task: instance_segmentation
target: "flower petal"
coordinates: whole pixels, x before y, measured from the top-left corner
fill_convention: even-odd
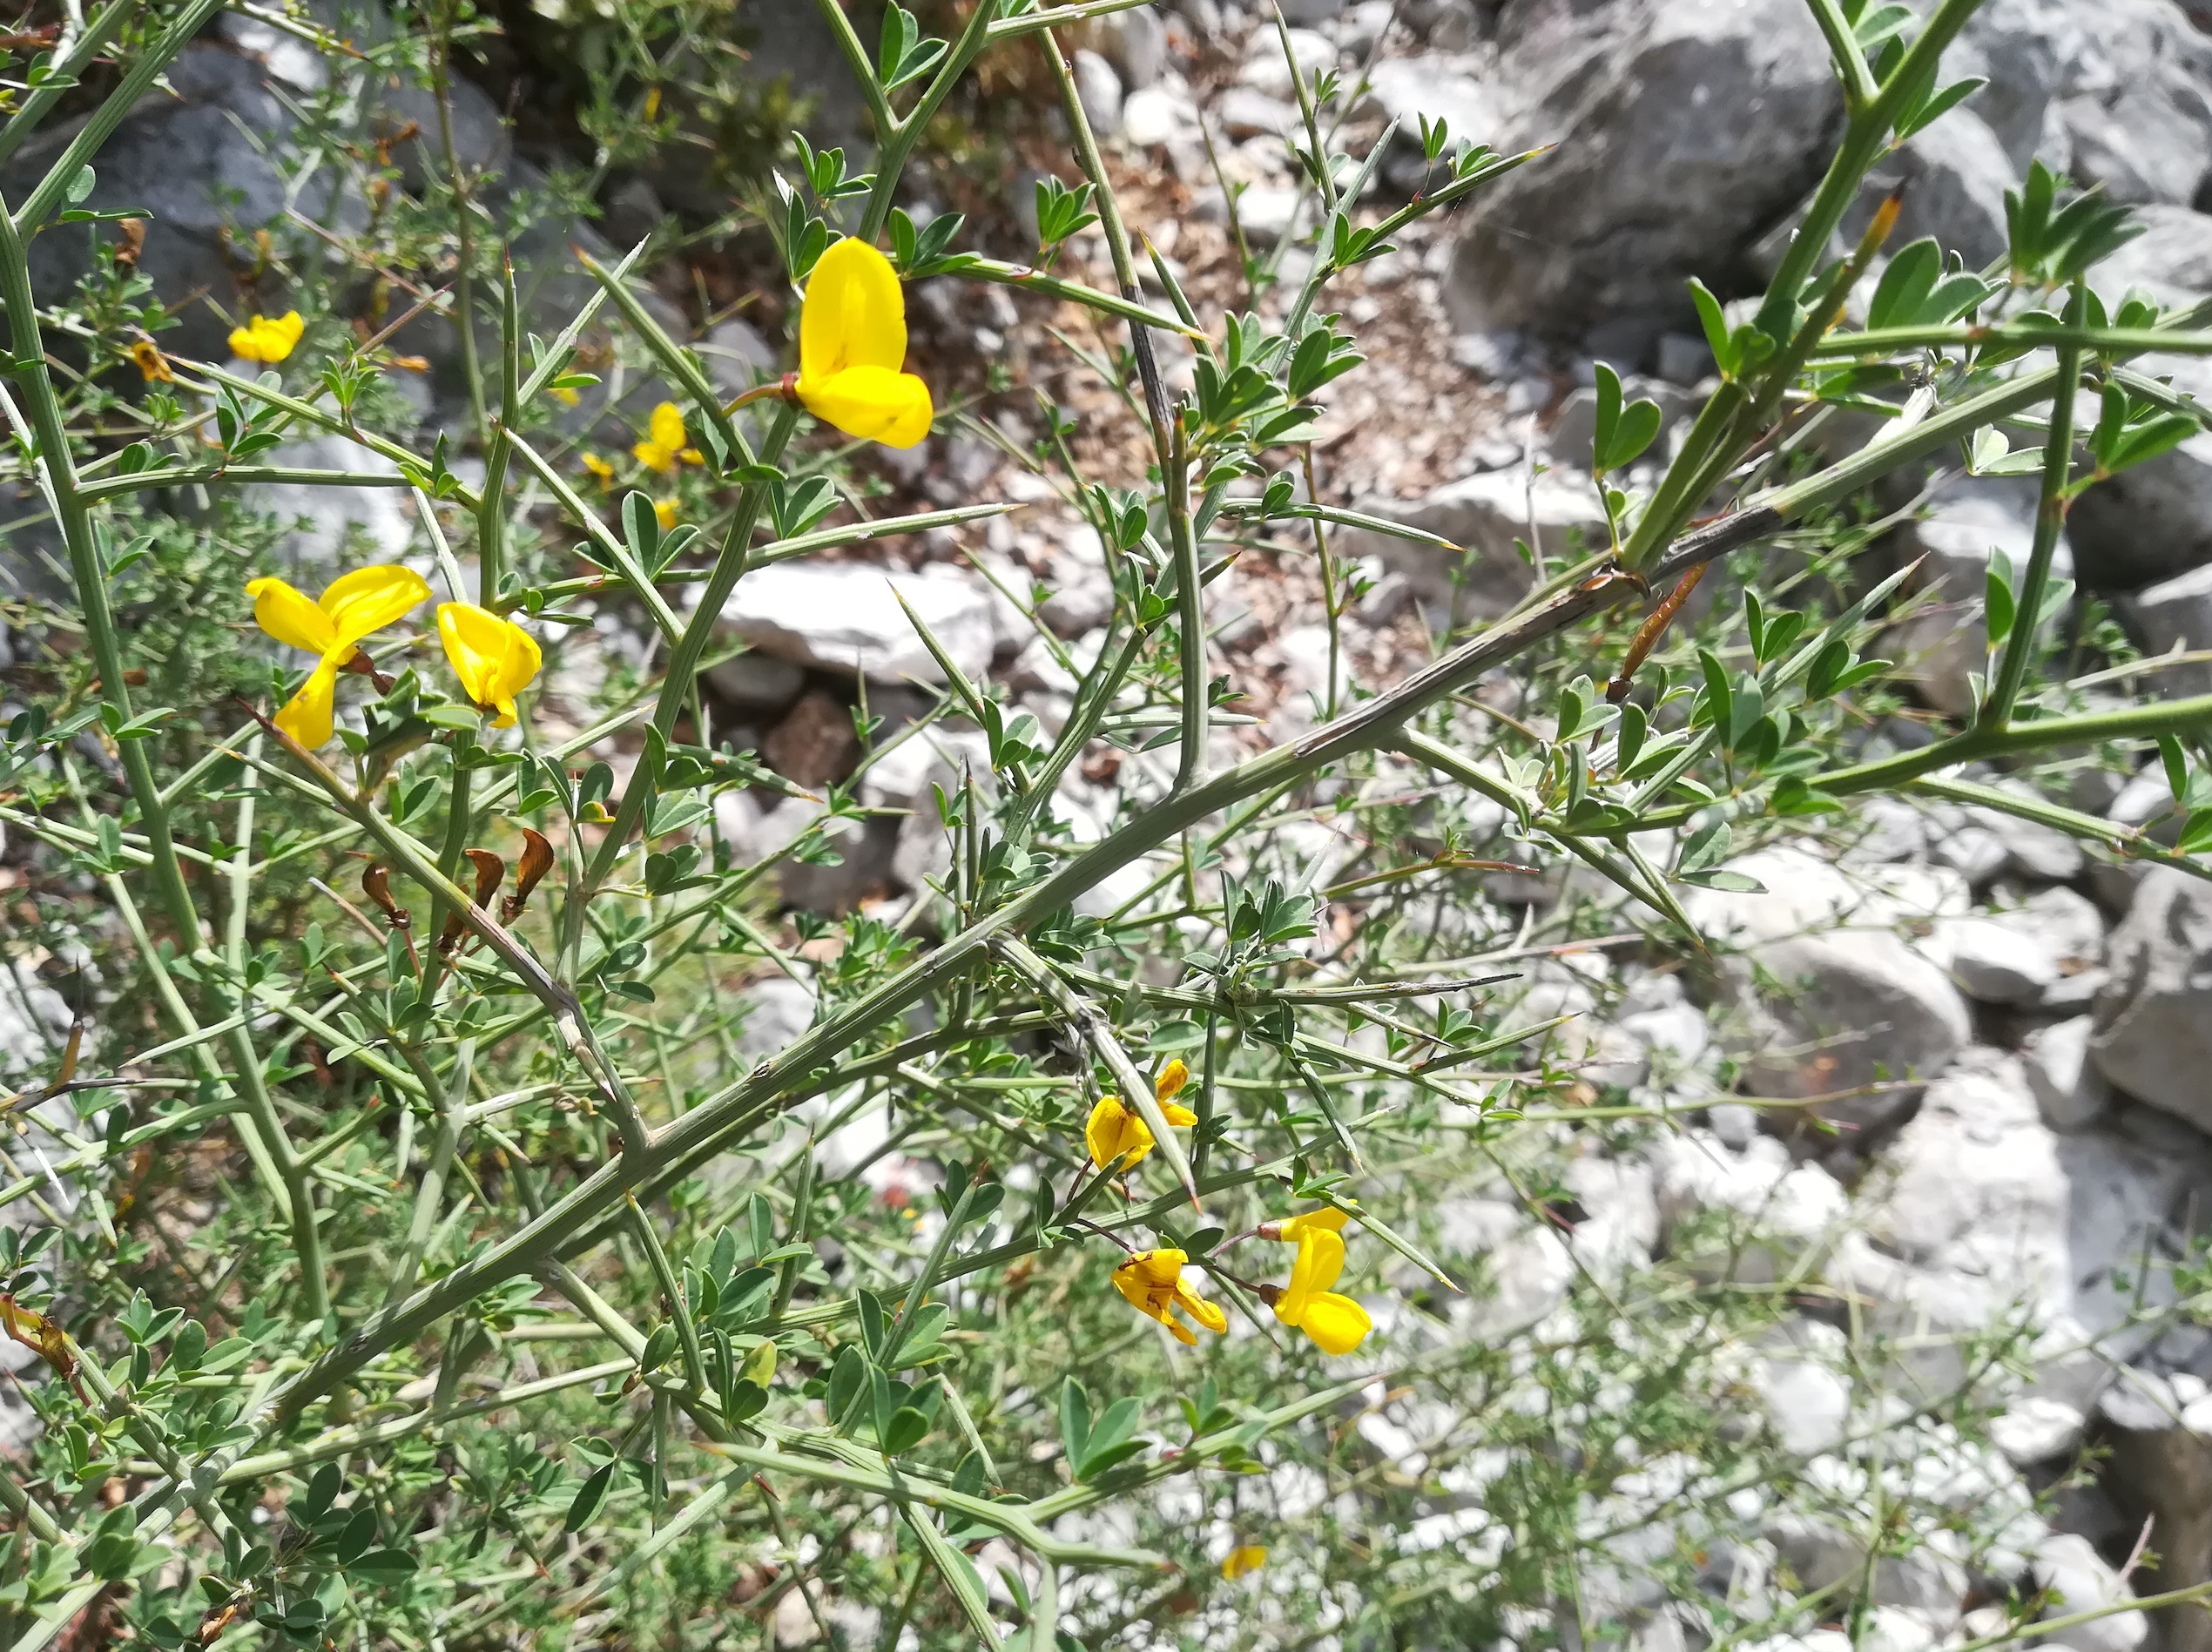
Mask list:
[[[1285,1241],[1295,1243],[1308,1231],[1321,1230],[1340,1233],[1348,1218],[1348,1213],[1333,1207],[1325,1207],[1296,1215],[1279,1224],[1279,1236]]]
[[[329,617],[333,629],[332,647],[351,644],[398,620],[433,594],[426,581],[412,570],[395,564],[377,564],[356,570],[340,577],[325,590],[317,604]]]
[[[1324,1229],[1307,1229],[1300,1237],[1289,1284],[1274,1306],[1276,1314],[1281,1323],[1295,1326],[1300,1325],[1313,1293],[1326,1291],[1340,1273],[1344,1259],[1344,1244],[1339,1235]]]
[[[1155,1145],[1154,1136],[1141,1118],[1127,1109],[1118,1097],[1104,1096],[1094,1108],[1086,1126],[1086,1143],[1095,1165],[1103,1170],[1119,1164],[1123,1170],[1130,1169],[1147,1156]]]
[[[688,445],[683,412],[675,403],[664,401],[656,406],[650,415],[648,431],[650,441],[674,455]]]
[[[1192,1287],[1178,1279],[1175,1291],[1175,1299],[1177,1305],[1200,1325],[1217,1334],[1224,1333],[1227,1328],[1226,1314],[1218,1305],[1200,1297]]]
[[[1170,1059],[1155,1080],[1156,1099],[1163,1103],[1170,1100],[1184,1088],[1189,1077],[1189,1070],[1186,1063],[1179,1058]]]
[[[493,725],[499,728],[512,727],[517,720],[516,695],[535,678],[542,664],[542,651],[533,637],[512,622],[502,621],[506,631],[505,644],[495,687],[494,703],[500,712]]]
[[[280,362],[290,354],[304,333],[304,322],[296,310],[274,319],[257,314],[230,334],[228,342],[233,354],[245,360],[267,364]]]
[[[1331,1291],[1321,1291],[1312,1297],[1298,1325],[1326,1355],[1341,1356],[1355,1351],[1372,1329],[1372,1320],[1362,1305],[1352,1298]]]
[[[1139,1272],[1132,1264],[1125,1263],[1114,1270],[1111,1278],[1116,1288],[1134,1306],[1149,1314],[1153,1312],[1149,1290]]]
[[[339,639],[330,615],[304,594],[282,579],[271,577],[253,580],[246,586],[246,593],[255,601],[255,622],[267,634],[285,644],[321,655],[334,647]]]
[[[1123,1119],[1125,1116],[1117,1097],[1103,1096],[1095,1104],[1086,1123],[1085,1141],[1093,1165],[1103,1170],[1119,1157]]]
[[[334,733],[334,688],[340,663],[329,654],[325,654],[304,684],[273,719],[278,728],[303,746],[312,751],[327,744]]]
[[[1258,1570],[1267,1561],[1269,1551],[1266,1547],[1259,1545],[1240,1545],[1231,1550],[1220,1565],[1220,1574],[1226,1581],[1234,1581],[1250,1573]]]
[[[1115,1286],[1133,1306],[1176,1332],[1185,1341],[1196,1340],[1183,1331],[1170,1311],[1179,1291],[1181,1271],[1188,1257],[1178,1249],[1160,1249],[1136,1253],[1116,1268],[1111,1278]]]
[[[927,435],[934,410],[927,386],[917,376],[876,366],[861,364],[815,380],[801,375],[798,387],[799,396],[810,412],[845,434],[897,448],[913,448]]]
[[[1307,1289],[1316,1292],[1325,1291],[1333,1285],[1344,1269],[1346,1248],[1340,1234],[1328,1229],[1314,1228],[1301,1236],[1299,1242],[1299,1262],[1305,1266]]]
[[[448,602],[437,608],[437,624],[447,657],[467,697],[480,707],[496,708],[500,714],[494,726],[511,726],[516,719],[515,697],[535,676],[542,663],[542,652],[534,638],[511,622],[475,604]]]
[[[1197,1116],[1191,1109],[1173,1102],[1162,1103],[1162,1114],[1170,1124],[1179,1127],[1193,1127],[1197,1122]]]
[[[802,305],[799,359],[802,395],[808,380],[825,380],[853,367],[873,367],[895,374],[903,367],[907,345],[902,290],[890,263],[872,243],[847,236],[827,248],[814,266]]]

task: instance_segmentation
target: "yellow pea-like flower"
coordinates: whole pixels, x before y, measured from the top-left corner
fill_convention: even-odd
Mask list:
[[[439,605],[436,623],[447,657],[468,698],[481,709],[497,711],[493,727],[511,727],[516,721],[516,695],[535,678],[542,663],[541,647],[525,630],[502,617],[473,603],[449,602]]]
[[[270,364],[282,361],[295,349],[304,332],[304,323],[297,310],[275,318],[255,314],[246,324],[233,330],[227,341],[233,354],[246,361]]]
[[[1282,1240],[1296,1244],[1308,1231],[1323,1231],[1340,1234],[1349,1217],[1347,1212],[1332,1206],[1324,1206],[1291,1217],[1279,1224],[1278,1234]]]
[[[1235,1547],[1221,1563],[1220,1574],[1224,1580],[1233,1581],[1261,1568],[1268,1559],[1269,1550],[1265,1546],[1247,1544]]]
[[[800,352],[795,393],[810,413],[847,435],[900,448],[913,448],[927,435],[934,412],[929,391],[921,379],[903,370],[907,341],[902,288],[887,259],[870,243],[849,236],[831,246],[817,261],[806,293],[800,319]]]
[[[1117,1096],[1105,1096],[1094,1107],[1086,1123],[1085,1140],[1094,1165],[1103,1170],[1119,1164],[1123,1170],[1132,1168],[1152,1151],[1157,1143],[1150,1129],[1134,1109],[1128,1108]],[[1169,1124],[1186,1128],[1197,1123],[1196,1115],[1184,1107],[1163,1102],[1162,1110]]]
[[[141,339],[130,346],[129,355],[148,384],[158,381],[174,382],[174,372],[159,349],[152,341]]]
[[[1179,1058],[1174,1058],[1168,1062],[1155,1081],[1156,1099],[1163,1104],[1182,1091],[1189,1080],[1189,1070],[1185,1062]]]
[[[658,403],[650,416],[647,435],[632,447],[632,454],[644,466],[662,475],[675,474],[680,463],[704,464],[704,455],[690,444],[682,410],[671,401]]]
[[[1314,1220],[1301,1227],[1296,1237],[1298,1249],[1289,1285],[1278,1297],[1273,1309],[1279,1322],[1303,1331],[1326,1355],[1339,1356],[1355,1352],[1372,1328],[1372,1318],[1357,1300],[1329,1290],[1342,1272],[1346,1248],[1339,1232]]]
[[[354,570],[334,581],[314,601],[282,579],[265,577],[247,583],[245,592],[255,601],[255,621],[266,634],[288,645],[319,655],[318,664],[305,684],[275,716],[276,726],[302,745],[313,750],[327,743],[334,732],[335,681],[339,671],[353,660],[361,639],[401,618],[432,594],[427,583],[413,570],[391,563]]]
[[[1167,1327],[1184,1345],[1195,1345],[1197,1339],[1179,1316],[1186,1316],[1205,1329],[1219,1335],[1228,1328],[1225,1313],[1217,1305],[1204,1299],[1180,1277],[1188,1257],[1177,1249],[1157,1249],[1135,1254],[1114,1271],[1112,1283],[1131,1305]]]
[[[673,529],[678,521],[679,504],[678,499],[670,499],[654,502],[654,509],[658,523],[664,531]]]

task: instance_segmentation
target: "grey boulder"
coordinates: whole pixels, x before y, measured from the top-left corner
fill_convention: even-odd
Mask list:
[[[1719,984],[1737,1012],[1724,1037],[1743,1062],[1745,1081],[1757,1094],[1799,1098],[1871,1087],[1873,1092],[1824,1104],[1825,1116],[1861,1129],[1880,1126],[1908,1109],[1921,1082],[1942,1069],[1966,1043],[1972,1026],[1966,1001],[1944,970],[1901,937],[1897,926],[1919,915],[1897,890],[1854,877],[1802,851],[1778,847],[1741,858],[1730,866],[1763,885],[1762,893],[1692,890],[1685,904],[1692,920],[1720,949]]]
[[[2045,1123],[2060,1133],[2074,1133],[2096,1123],[2110,1111],[2115,1101],[2109,1084],[2090,1060],[2089,1042],[2094,1024],[2091,1017],[2083,1015],[2037,1030],[2023,1045],[2021,1055],[2027,1079]]]
[[[1807,10],[1792,0],[1648,0],[1643,3],[1547,10],[1554,27],[1536,29],[1507,54],[1500,81],[1536,91],[1514,138],[1561,146],[1477,196],[1451,265],[1445,294],[1455,323],[1465,330],[1524,329],[1628,356],[1692,321],[1684,279],[1694,273],[1726,285],[1736,274],[1744,252],[1809,190],[1822,172],[1841,116],[1840,96],[1823,41]]]
[[[2182,1127],[2142,1109],[2124,1109],[2107,1126],[2060,1138],[2046,1123],[2017,1061],[1991,1049],[1974,1049],[1928,1089],[1921,1109],[1880,1154],[1856,1196],[1853,1226],[1838,1242],[1828,1279],[1863,1301],[1869,1330],[1904,1337],[1892,1355],[1900,1380],[1925,1396],[1952,1391],[1974,1371],[1978,1342],[2000,1321],[2023,1326],[2040,1392],[2085,1408],[2108,1379],[2113,1364],[2141,1351],[2158,1331],[2140,1322],[2139,1309],[2174,1300],[2169,1243],[2212,1173],[2212,1148]]]
[[[2141,1574],[2150,1593],[2182,1588],[2212,1577],[2212,1405],[2201,1396],[2191,1402],[2175,1392],[2174,1384],[2148,1372],[2130,1371],[2104,1398],[2099,1408],[2099,1441],[2108,1451],[2102,1486],[2132,1527],[2149,1519],[2156,1534],[2155,1562]],[[2159,1615],[2168,1652],[2212,1652],[2212,1618],[2191,1604],[2165,1608]]]
[[[924,573],[896,571],[866,563],[773,563],[743,578],[721,611],[722,629],[763,654],[806,666],[862,676],[876,683],[944,683],[946,675],[922,640],[914,618],[926,624],[961,671],[974,680],[989,667],[995,644],[993,610],[988,588],[978,579],[948,568]]]
[[[2126,591],[2173,577],[2212,560],[2212,435],[2201,432],[2160,458],[2127,470],[2087,490],[2075,502],[2068,521],[2083,583],[2094,590]],[[2153,205],[2137,209],[2147,231],[2093,271],[2095,287],[2109,306],[2138,287],[2166,307],[2187,306],[2212,293],[2212,216],[2183,206]],[[2131,369],[2167,381],[2183,394],[2212,400],[2212,367],[2198,358],[2153,354],[2131,362]]]
[[[1953,487],[1932,503],[1925,515],[1898,530],[1895,545],[1898,561],[1920,564],[1912,581],[1922,603],[1885,634],[1885,650],[1894,651],[1908,677],[1930,705],[1952,717],[1965,717],[1974,710],[1969,675],[1987,670],[1984,609],[1988,570],[2000,553],[2014,571],[2014,585],[2032,558],[2037,505],[2033,488],[1983,482]],[[2072,550],[2062,535],[2054,550],[2051,571],[2055,578],[2073,577]]]
[[[2170,866],[2152,868],[2139,883],[2126,916],[2109,939],[2110,978],[2096,1005],[2091,1047],[2097,1067],[2118,1089],[2209,1130],[2212,1126],[2212,885]]]
[[[161,335],[165,349],[224,361],[230,324],[206,305],[186,301],[202,289],[233,316],[287,308],[276,293],[247,290],[232,246],[251,247],[253,233],[284,217],[288,187],[279,162],[294,121],[268,85],[263,64],[211,43],[199,43],[181,52],[165,76],[166,89],[148,92],[125,118],[98,155],[93,190],[81,205],[91,210],[148,213],[138,267],[162,300],[179,306],[179,327]],[[44,299],[57,300],[91,264],[92,237],[113,239],[111,226],[51,225],[30,245],[33,286]],[[52,126],[25,146],[0,176],[9,199],[19,204],[78,133],[82,121]],[[357,226],[367,210],[358,196],[341,190],[327,169],[309,179],[297,208],[337,231]]]
[[[2177,650],[2191,653],[2212,648],[2212,563],[2159,582],[2122,600],[2121,609],[2134,627],[2146,654],[2162,654]],[[2174,696],[2212,693],[2212,663],[2201,662],[2167,667],[2153,680],[2164,693]]]
[[[1971,104],[1998,135],[2014,168],[2023,170],[2037,156],[2084,185],[2100,185],[2121,201],[2186,203],[2195,199],[2212,163],[2212,113],[2205,95],[2212,78],[2212,48],[2175,0],[1992,0],[1979,9],[1944,59],[1943,79],[1979,75],[1989,82]]]
[[[1605,544],[1608,525],[1595,489],[1571,473],[1554,469],[1533,478],[1519,468],[1471,475],[1447,484],[1416,502],[1371,497],[1358,502],[1357,509],[1450,541],[1460,551],[1374,529],[1345,529],[1334,536],[1339,554],[1350,560],[1373,556],[1386,570],[1401,574],[1422,603],[1449,610],[1454,619],[1499,617],[1520,602],[1537,583],[1534,570],[1515,550],[1515,541],[1534,537],[1548,560],[1572,559]]]

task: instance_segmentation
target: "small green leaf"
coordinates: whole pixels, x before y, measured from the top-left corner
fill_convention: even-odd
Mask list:
[[[1625,468],[1642,455],[1658,437],[1662,421],[1662,411],[1655,401],[1641,398],[1622,409],[1609,442],[1600,447],[1597,452],[1597,469],[1603,473]]]
[[[1083,1460],[1089,1450],[1091,1435],[1091,1414],[1089,1397],[1081,1382],[1070,1375],[1064,1381],[1059,1407],[1059,1419],[1064,1450],[1071,1467]]]
[[[1700,668],[1704,679],[1703,705],[1707,721],[1725,732],[1733,725],[1732,711],[1733,697],[1728,672],[1723,664],[1711,650],[1700,648],[1699,652]]]
[[[1736,354],[1721,302],[1700,280],[1692,276],[1688,283],[1708,344],[1718,369],[1723,377],[1735,376]]]
[[[1679,880],[1696,886],[1728,893],[1766,893],[1766,887],[1750,875],[1731,870],[1717,869],[1696,873],[1683,874]]]
[[[1988,645],[1993,649],[2001,644],[2011,633],[2016,615],[2016,600],[2013,587],[2009,563],[2001,552],[1993,555],[1986,574],[1986,626]]]
[[[1684,842],[1676,876],[1683,878],[1710,870],[1727,858],[1732,846],[1732,829],[1727,821],[1714,821],[1693,832]]]
[[[1205,1035],[1203,1025],[1194,1021],[1180,1020],[1160,1023],[1146,1038],[1146,1049],[1157,1053],[1166,1053],[1197,1048],[1204,1043]]]
[[[1622,388],[1617,373],[1605,362],[1595,364],[1595,396],[1593,471],[1601,475],[1608,469],[1603,457],[1613,444],[1620,421],[1623,399]]]
[[[412,1556],[401,1551],[388,1548],[371,1551],[361,1556],[345,1568],[348,1576],[374,1584],[391,1584],[403,1581],[419,1569],[419,1562]]]
[[[2185,753],[2179,741],[2174,735],[2168,733],[2157,736],[2157,743],[2170,792],[2177,805],[2183,801],[2188,790],[2188,770]]]
[[[574,1533],[582,1530],[597,1511],[610,1487],[619,1460],[610,1460],[587,1477],[571,1500],[564,1520],[564,1532]]]
[[[895,1412],[880,1438],[880,1444],[886,1455],[896,1456],[917,1446],[930,1432],[933,1419],[921,1411],[907,1406]]]

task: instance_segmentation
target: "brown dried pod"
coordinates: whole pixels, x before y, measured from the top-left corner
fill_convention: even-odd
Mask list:
[[[475,905],[488,910],[492,898],[505,878],[506,864],[503,858],[493,852],[478,847],[463,851],[475,870]]]
[[[475,887],[472,902],[477,908],[489,910],[490,900],[504,880],[506,866],[503,859],[492,851],[472,847],[464,851],[475,871]],[[436,945],[440,955],[449,955],[463,936],[467,922],[459,912],[449,914]]]
[[[381,863],[372,863],[362,873],[361,887],[368,898],[381,910],[391,927],[403,932],[411,927],[411,914],[394,900],[388,887],[389,874],[388,867]]]
[[[523,912],[535,888],[553,866],[555,856],[549,840],[540,833],[524,826],[525,848],[517,868],[515,893],[502,902],[500,915],[502,922],[510,923]]]

